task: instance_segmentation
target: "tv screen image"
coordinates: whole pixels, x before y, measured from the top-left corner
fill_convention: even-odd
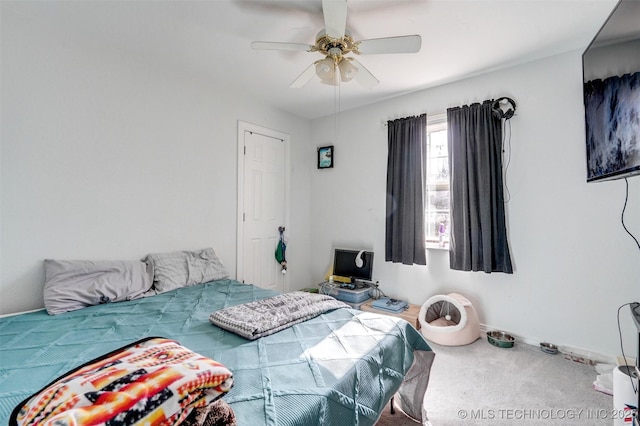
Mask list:
[[[620,0],[611,13],[582,56],[583,74],[583,87],[586,137],[587,181],[591,182],[623,178],[640,174],[640,1],[632,0]]]
[[[359,250],[335,249],[334,258],[333,275],[352,278],[352,280],[368,281],[372,281],[373,259],[374,253],[369,251],[362,251],[361,260],[362,258],[362,266],[358,267],[356,263],[356,259],[361,251]]]
[[[587,162],[587,180],[612,178],[620,174],[632,174],[640,171],[640,71],[636,73],[610,77],[604,80],[592,80],[584,84],[584,94],[586,125]]]

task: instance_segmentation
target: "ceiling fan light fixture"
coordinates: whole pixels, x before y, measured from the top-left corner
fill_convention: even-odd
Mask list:
[[[332,85],[336,85],[337,75],[335,68],[337,67],[334,61],[331,57],[326,57],[316,63],[316,74],[320,79],[322,83]]]
[[[359,71],[357,67],[352,64],[349,60],[345,58],[338,65],[340,72],[341,79],[343,82],[347,82],[353,79]]]

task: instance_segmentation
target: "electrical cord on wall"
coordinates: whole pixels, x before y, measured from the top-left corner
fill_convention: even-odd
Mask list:
[[[629,306],[633,303],[625,303],[618,308],[617,315],[617,320],[620,344],[622,355],[624,359],[624,364],[626,368],[633,367],[627,364],[627,359],[624,351],[623,340],[620,322],[620,312],[623,307]],[[632,374],[629,374],[629,379],[631,383],[632,388],[635,394],[637,394],[638,390],[634,383]]]
[[[504,119],[503,122],[503,139],[502,143],[503,165],[503,180],[504,188],[506,191],[506,200],[503,194],[503,201],[506,205],[510,200],[510,193],[507,182],[507,174],[511,159],[511,128],[510,119]],[[507,140],[508,150],[505,150],[505,142]],[[506,129],[508,123],[508,140],[506,134]],[[505,152],[507,152],[507,161],[504,160]]]
[[[621,215],[621,223],[624,229],[633,239],[640,250],[640,244],[637,238],[629,231],[624,222],[624,216],[627,204],[629,191],[628,188],[628,181],[626,177],[625,180],[625,189],[626,187],[625,195],[625,199],[624,204]]]
[[[624,222],[624,217],[628,200],[628,182],[627,178],[624,178],[625,182],[625,199],[623,207],[621,214],[621,222],[622,226],[627,234],[633,239],[640,250],[640,244],[637,238],[629,231]],[[620,343],[623,359],[624,357],[624,363],[627,368],[629,367],[626,356],[624,352],[623,341],[620,323],[620,311],[623,307],[632,305],[632,303],[627,303],[622,305],[618,309],[617,318]],[[634,383],[632,374],[629,374],[629,378],[633,390],[636,395],[638,394],[638,390]],[[640,357],[640,354],[637,355]]]

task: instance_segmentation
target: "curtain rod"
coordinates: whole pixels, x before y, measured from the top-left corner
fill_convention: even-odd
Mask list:
[[[503,110],[504,118],[509,119],[514,115],[516,108],[516,104],[514,100],[508,97],[503,96],[496,99],[488,99],[481,102],[495,101],[497,104],[499,101],[499,107],[501,107],[508,104],[506,113]],[[446,111],[440,113],[429,115],[427,114],[427,122],[440,122],[446,120]],[[381,121],[381,128],[388,126],[387,122],[392,120]],[[418,116],[427,113],[422,113],[414,116]],[[511,114],[507,117],[507,113]],[[479,101],[474,103],[480,103]],[[407,118],[405,117],[399,117],[402,118]]]
[[[427,114],[427,122],[437,122],[444,121],[446,118],[446,112],[439,112],[441,113],[437,113],[431,114],[423,113],[415,115],[413,116],[419,116],[423,114]],[[382,128],[388,126],[388,121],[391,121],[396,120],[394,119],[389,119],[391,120],[381,121],[380,127]],[[396,119],[400,119],[409,117],[411,116],[408,116],[404,117],[396,118]]]

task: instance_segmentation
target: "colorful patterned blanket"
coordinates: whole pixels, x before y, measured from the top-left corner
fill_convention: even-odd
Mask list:
[[[16,407],[10,419],[10,425],[111,425],[173,425],[181,423],[195,408],[206,407],[229,390],[233,384],[233,374],[221,364],[193,352],[174,341],[162,338],[147,338],[98,358],[64,375]]]
[[[211,323],[224,329],[230,331],[250,340],[254,340],[277,332],[317,316],[328,311],[340,308],[350,308],[347,304],[339,301],[330,296],[298,291],[281,294],[273,297],[234,306],[214,312],[209,317]]]

